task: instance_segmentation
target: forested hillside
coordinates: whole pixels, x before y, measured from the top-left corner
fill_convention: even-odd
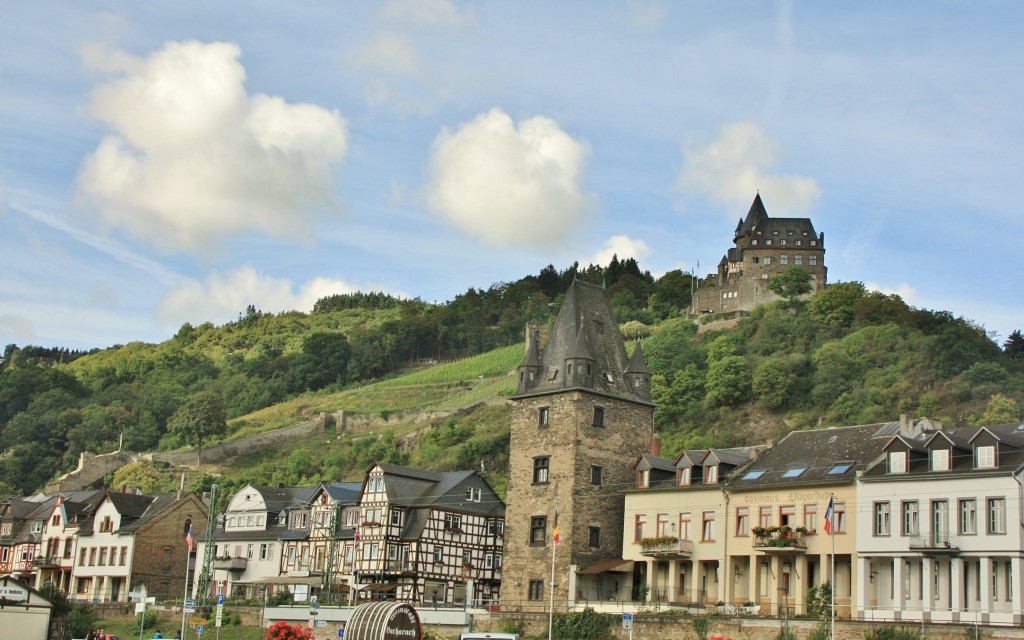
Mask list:
[[[1018,421],[1024,393],[1024,339],[1016,331],[1000,346],[971,322],[945,312],[913,309],[897,297],[868,292],[858,283],[836,283],[807,302],[791,301],[766,305],[727,330],[697,332],[697,325],[682,317],[690,302],[690,275],[674,271],[655,280],[631,259],[606,266],[556,271],[552,266],[514,283],[499,283],[486,290],[470,290],[442,306],[370,293],[321,299],[312,313],[265,314],[250,306],[236,321],[220,327],[184,325],[174,338],[158,345],[134,343],[85,354],[8,346],[0,379],[0,486],[5,493],[30,492],[74,465],[81,450],[99,453],[116,449],[121,437],[125,449],[139,451],[207,445],[240,434],[297,421],[314,412],[339,410],[389,414],[408,409],[449,409],[509,392],[494,368],[515,367],[526,322],[546,323],[559,308],[561,297],[574,276],[607,285],[625,336],[643,337],[665,451],[673,453],[685,447],[731,445],[777,437],[790,429],[891,420],[903,413],[933,417],[949,425]],[[497,485],[507,459],[507,408],[491,406],[425,427],[397,421],[376,433],[335,435],[327,448],[322,435],[289,447],[289,452],[269,451],[222,470],[235,482],[296,482],[357,476],[373,458],[437,469],[484,466]],[[447,369],[447,379],[432,380],[424,372],[402,375],[405,371],[496,350],[495,355]]]

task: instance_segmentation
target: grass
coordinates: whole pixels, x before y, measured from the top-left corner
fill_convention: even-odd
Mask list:
[[[103,629],[110,635],[116,636],[122,640],[137,640],[139,636],[138,628],[132,620],[98,620],[94,627],[98,629]],[[262,640],[266,632],[263,628],[251,626],[234,625],[222,626],[219,635],[220,640]],[[142,635],[143,640],[151,639],[156,629],[160,629],[165,638],[173,639],[176,632],[180,632],[181,619],[176,621],[170,620],[161,620],[155,628],[145,629]],[[216,628],[210,625],[203,628],[204,632],[201,637],[205,640],[213,640],[218,637]],[[184,640],[196,640],[200,637],[196,633],[196,626],[189,625],[188,629]]]

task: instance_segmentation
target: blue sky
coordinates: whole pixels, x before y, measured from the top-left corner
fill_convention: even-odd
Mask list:
[[[90,348],[168,339],[183,322],[230,322],[250,303],[265,311],[310,310],[315,299],[333,293],[375,289],[441,303],[470,288],[518,279],[543,268],[632,256],[655,275],[674,269],[711,271],[731,243],[731,233],[758,190],[771,217],[809,216],[824,237],[830,281],[858,280],[922,308],[949,310],[981,324],[999,340],[1024,324],[1016,240],[1024,197],[1024,95],[1021,3],[575,2],[450,2],[446,0],[395,0],[388,2],[78,2],[10,3],[0,13],[0,342]]]

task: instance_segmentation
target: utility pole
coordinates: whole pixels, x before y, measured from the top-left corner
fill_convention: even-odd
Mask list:
[[[331,603],[330,595],[334,581],[334,576],[337,564],[338,536],[339,527],[342,516],[342,504],[340,500],[335,500],[333,514],[329,529],[330,532],[329,537],[321,590],[321,598],[327,597],[326,602]]]
[[[208,520],[201,571],[199,575],[196,597],[203,605],[208,604],[210,597],[210,584],[213,573],[215,538],[217,519],[217,510],[218,484],[212,484],[210,492],[210,500]]]

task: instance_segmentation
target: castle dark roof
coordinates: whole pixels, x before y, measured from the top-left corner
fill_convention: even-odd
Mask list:
[[[768,217],[767,213],[759,194],[758,192],[745,218],[740,220],[735,233],[735,239],[739,239],[750,235],[755,226],[763,219]]]
[[[539,354],[537,360],[541,369],[535,381],[526,389],[521,387],[515,398],[579,388],[585,388],[599,393],[635,401],[648,402],[628,385],[623,375],[631,363],[612,310],[610,299],[605,288],[576,280],[571,285],[552,329],[547,346]],[[586,386],[580,386],[579,377],[567,375],[567,360],[584,358],[592,362],[594,368]],[[528,351],[524,365],[532,357]]]
[[[758,192],[747,215],[737,227],[734,240],[737,244],[747,244],[740,242],[745,238],[762,240],[757,245],[759,249],[792,249],[793,245],[780,245],[777,240],[782,239],[792,240],[803,239],[820,241],[818,247],[823,249],[823,239],[817,235],[810,218],[773,218],[769,217]],[[728,257],[730,261],[742,261],[742,249],[737,249],[736,255],[731,248]],[[766,246],[764,240],[773,239],[777,241],[770,246]]]
[[[642,374],[651,374],[650,370],[647,368],[640,340],[636,342],[635,347],[629,363],[625,369],[625,373]]]

